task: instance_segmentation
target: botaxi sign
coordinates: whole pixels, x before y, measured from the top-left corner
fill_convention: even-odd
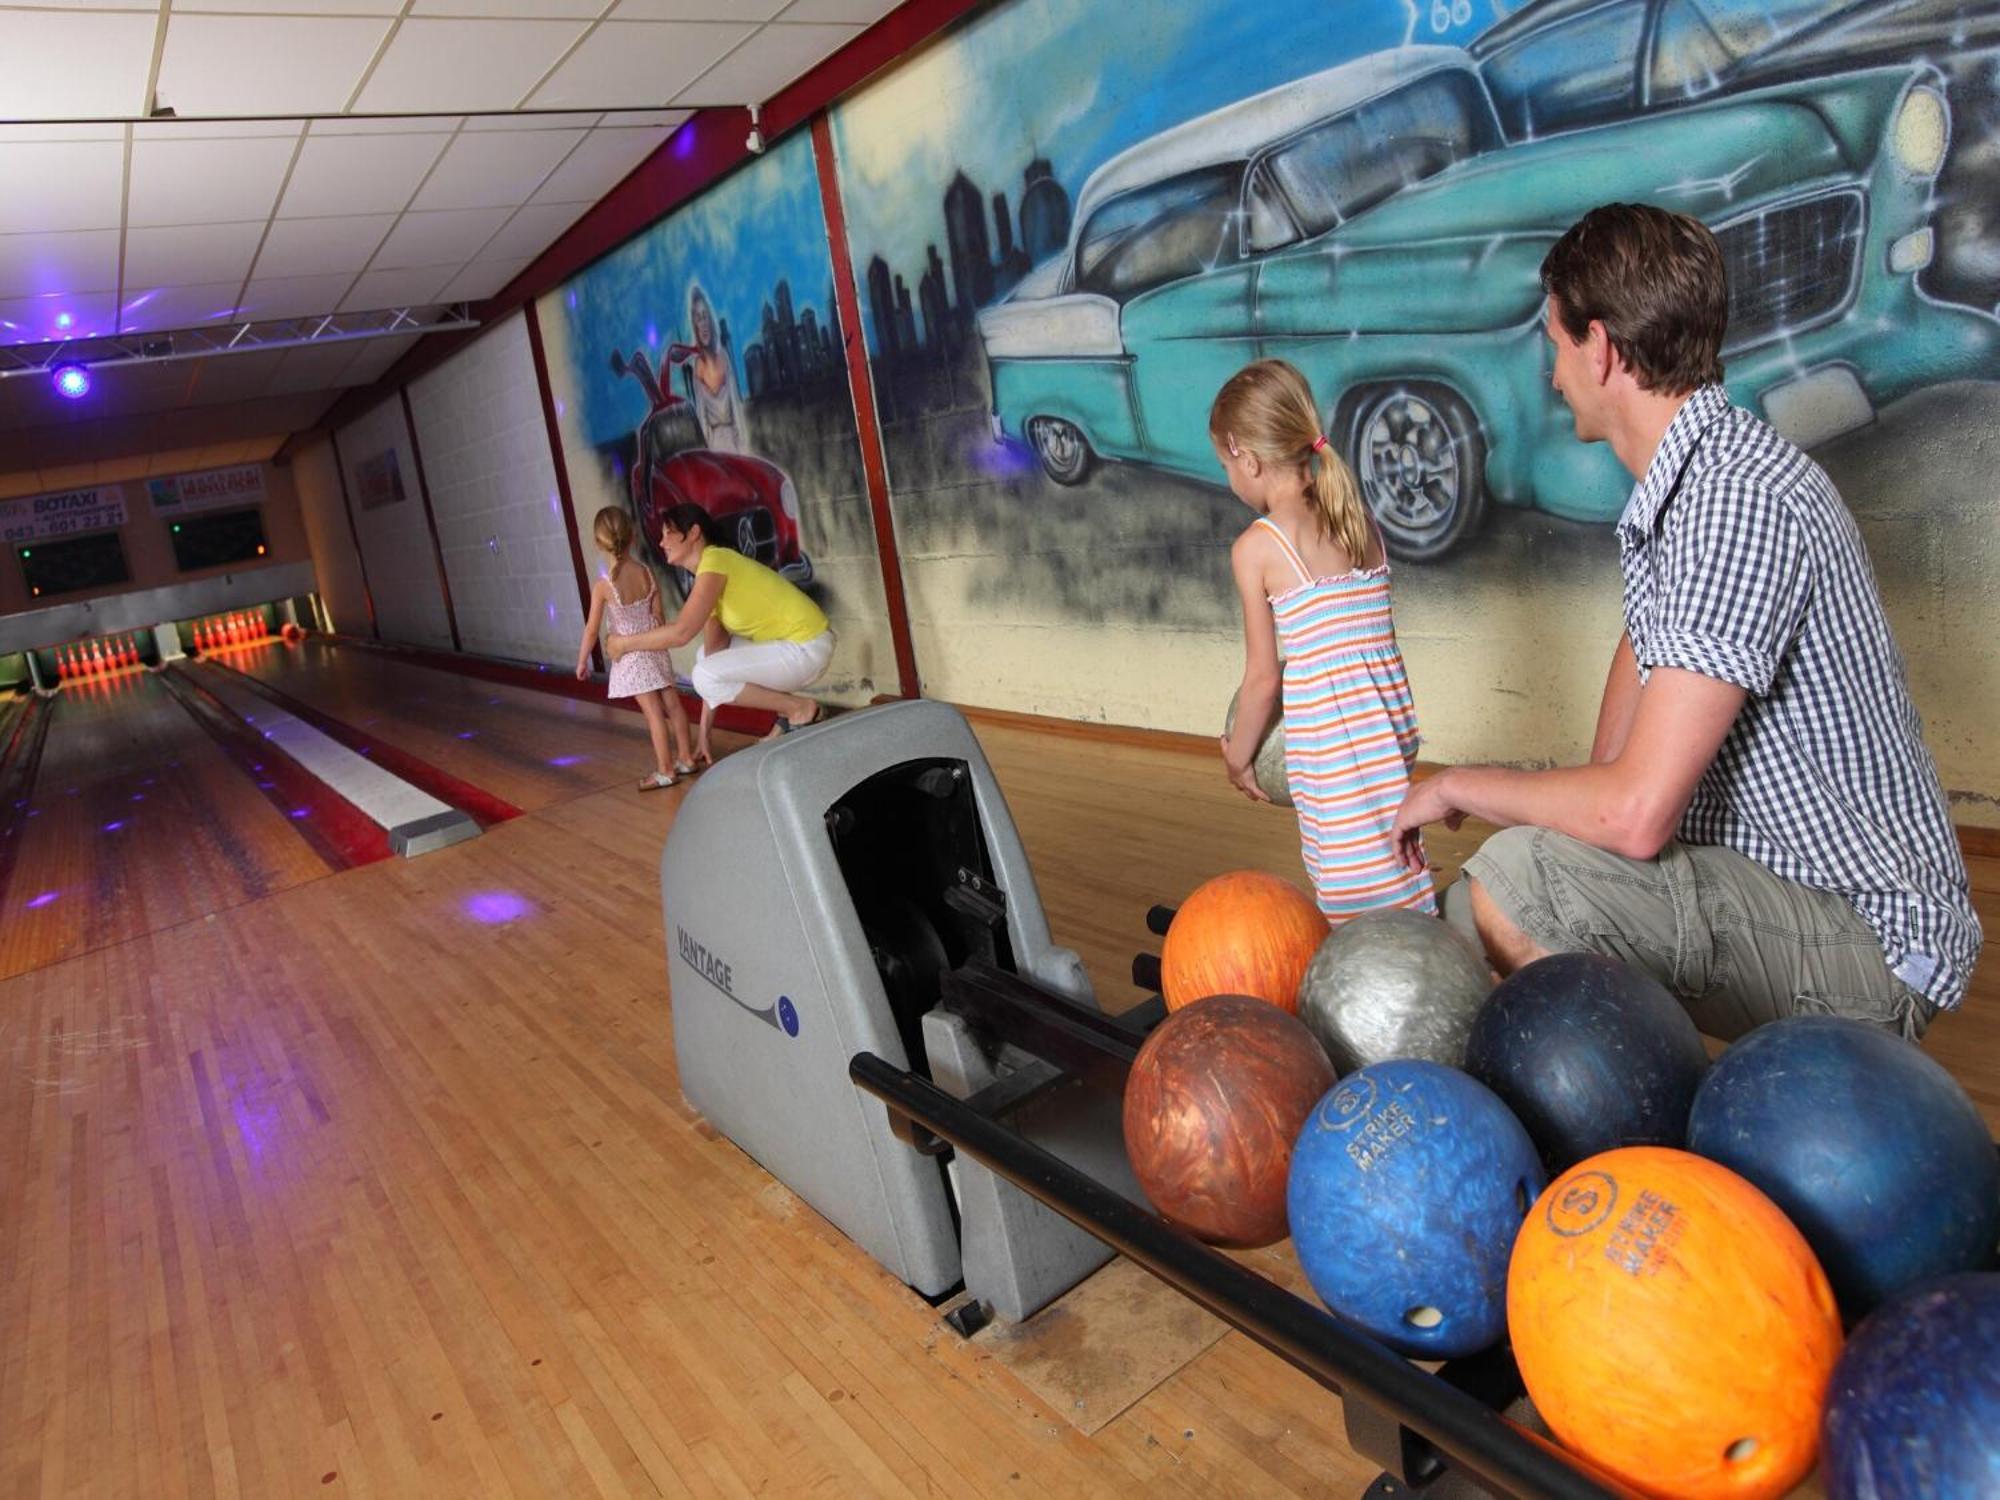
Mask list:
[[[107,485],[58,492],[0,502],[0,541],[12,543],[122,528],[127,518],[123,485]]]

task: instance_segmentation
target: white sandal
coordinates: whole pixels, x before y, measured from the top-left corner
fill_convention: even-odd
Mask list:
[[[655,771],[641,781],[638,789],[643,792],[658,789],[670,788],[678,784],[680,775]]]

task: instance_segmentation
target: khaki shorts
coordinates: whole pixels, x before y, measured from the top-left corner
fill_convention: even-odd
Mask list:
[[[1728,1041],[1767,1021],[1795,1015],[1830,1014],[1861,1020],[1915,1041],[1933,1017],[1935,1007],[1892,975],[1875,933],[1841,896],[1787,881],[1731,849],[1670,843],[1654,861],[1623,858],[1547,829],[1517,826],[1491,837],[1465,865],[1464,875],[1480,882],[1499,909],[1528,937],[1548,952],[1594,951],[1641,967],[1679,997],[1702,1032]],[[1444,894],[1446,919],[1473,935],[1471,904],[1463,878]]]

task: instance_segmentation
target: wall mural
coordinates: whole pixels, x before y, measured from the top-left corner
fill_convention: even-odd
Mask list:
[[[540,305],[552,349],[566,352],[551,362],[581,533],[590,556],[589,519],[604,502],[626,504],[651,547],[666,507],[687,500],[706,506],[736,547],[805,586],[827,612],[842,640],[827,686],[836,694],[866,694],[878,679],[895,685],[879,572],[841,343],[810,137],[801,131],[577,276]]]
[[[1893,612],[1930,533],[1896,523],[1925,464],[1967,424],[1992,425],[2000,367],[2000,10],[1968,0],[1537,0],[1503,14],[1489,0],[1340,6],[1207,0],[1164,8],[1023,0],[985,13],[836,112],[836,143],[903,548],[914,573],[935,569],[936,608],[1228,637],[1236,619],[1223,549],[1248,518],[1228,495],[1206,438],[1206,407],[1226,375],[1261,354],[1289,358],[1307,374],[1388,538],[1424,630],[1506,651],[1545,628],[1502,613],[1469,630],[1481,594],[1519,593],[1522,576],[1599,595],[1612,563],[1610,528],[1633,483],[1605,446],[1580,446],[1549,381],[1536,268],[1551,242],[1593,204],[1635,198],[1698,215],[1718,233],[1732,276],[1729,393],[1827,461],[1871,536]],[[1616,621],[1614,584],[1606,638],[1574,688],[1592,710]],[[1991,482],[1976,479],[1953,503],[1992,517]],[[1445,714],[1458,742],[1433,751],[1475,754],[1476,723]],[[1206,701],[1151,720],[1208,729]],[[1900,498],[1880,494],[1884,454],[1901,455]],[[1089,692],[1049,677],[1043,702],[1074,705]],[[1928,578],[1901,603],[1907,618],[1938,585]]]

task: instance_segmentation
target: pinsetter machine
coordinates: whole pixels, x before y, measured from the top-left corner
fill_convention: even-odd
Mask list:
[[[1581,1497],[1626,1493],[1505,1414],[1523,1390],[1505,1349],[1426,1370],[1170,1225],[1149,1209],[1125,1162],[1119,1116],[1125,1073],[1164,1008],[1157,995],[1116,1017],[1099,1008],[1079,957],[1053,943],[1028,861],[996,780],[966,720],[948,705],[914,700],[847,715],[725,758],[688,793],[662,855],[661,876],[679,1077],[691,1105],[904,1283],[936,1303],[965,1291],[950,1321],[968,1336],[990,1317],[1022,1321],[1121,1252],[1341,1395],[1350,1445],[1385,1471],[1371,1491]],[[1141,955],[1134,979],[1156,988],[1157,959]],[[1161,934],[1171,913],[1155,909],[1149,924]]]

